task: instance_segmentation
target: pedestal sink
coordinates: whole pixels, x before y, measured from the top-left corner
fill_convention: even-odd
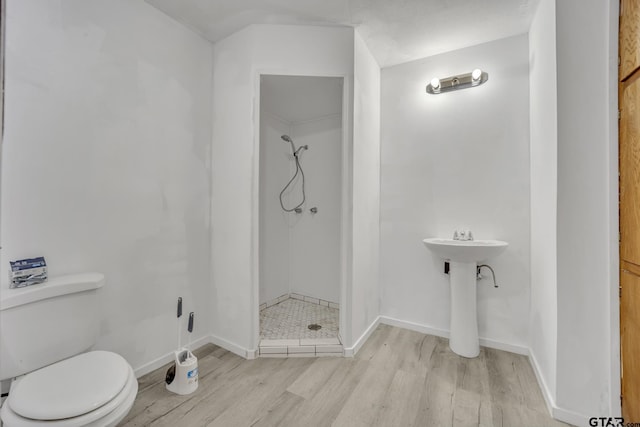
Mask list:
[[[478,262],[493,258],[503,252],[508,246],[507,242],[492,240],[458,240],[439,238],[429,238],[423,240],[424,244],[433,252],[440,257],[450,262],[449,272],[451,289],[450,332],[450,347],[452,351],[461,356],[471,358],[479,356],[479,345],[477,319],[476,275]]]

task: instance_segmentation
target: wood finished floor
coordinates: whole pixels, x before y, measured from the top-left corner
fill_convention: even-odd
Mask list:
[[[228,427],[243,426],[335,426],[356,427],[385,426],[485,426],[520,427],[567,426],[550,418],[531,367],[524,356],[482,347],[479,358],[468,359],[455,355],[448,347],[448,340],[381,324],[354,358],[327,357],[315,358],[259,358],[255,360],[245,360],[219,347],[209,344],[194,352],[199,359],[199,389],[188,397],[170,393],[165,389],[164,376],[168,365],[139,379],[139,392],[133,407],[120,426],[179,426],[183,427],[216,426]]]

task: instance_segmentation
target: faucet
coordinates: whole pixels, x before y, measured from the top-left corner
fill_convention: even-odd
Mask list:
[[[471,230],[467,230],[461,229],[463,230],[456,230],[454,231],[453,240],[468,241],[472,241],[474,240],[472,231]]]

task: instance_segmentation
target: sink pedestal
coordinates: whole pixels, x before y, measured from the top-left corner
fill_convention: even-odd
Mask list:
[[[508,242],[493,240],[460,240],[436,238],[430,238],[422,240],[427,248],[443,259],[451,262],[449,271],[451,300],[450,323],[450,347],[452,351],[461,356],[471,358],[479,356],[479,345],[476,301],[477,291],[476,275],[478,262],[493,258],[503,252],[508,246]]]
[[[461,356],[469,358],[473,358],[479,356],[479,346],[476,297],[477,289],[476,277],[477,265],[475,262],[460,262],[450,261],[450,268],[449,272],[450,280],[451,300],[450,321],[450,347],[453,352]]]

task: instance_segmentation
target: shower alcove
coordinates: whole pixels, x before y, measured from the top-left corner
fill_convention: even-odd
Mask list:
[[[339,337],[342,259],[343,247],[342,223],[343,213],[343,110],[343,77],[261,75],[260,80],[259,202],[259,355],[342,355],[342,343]]]

